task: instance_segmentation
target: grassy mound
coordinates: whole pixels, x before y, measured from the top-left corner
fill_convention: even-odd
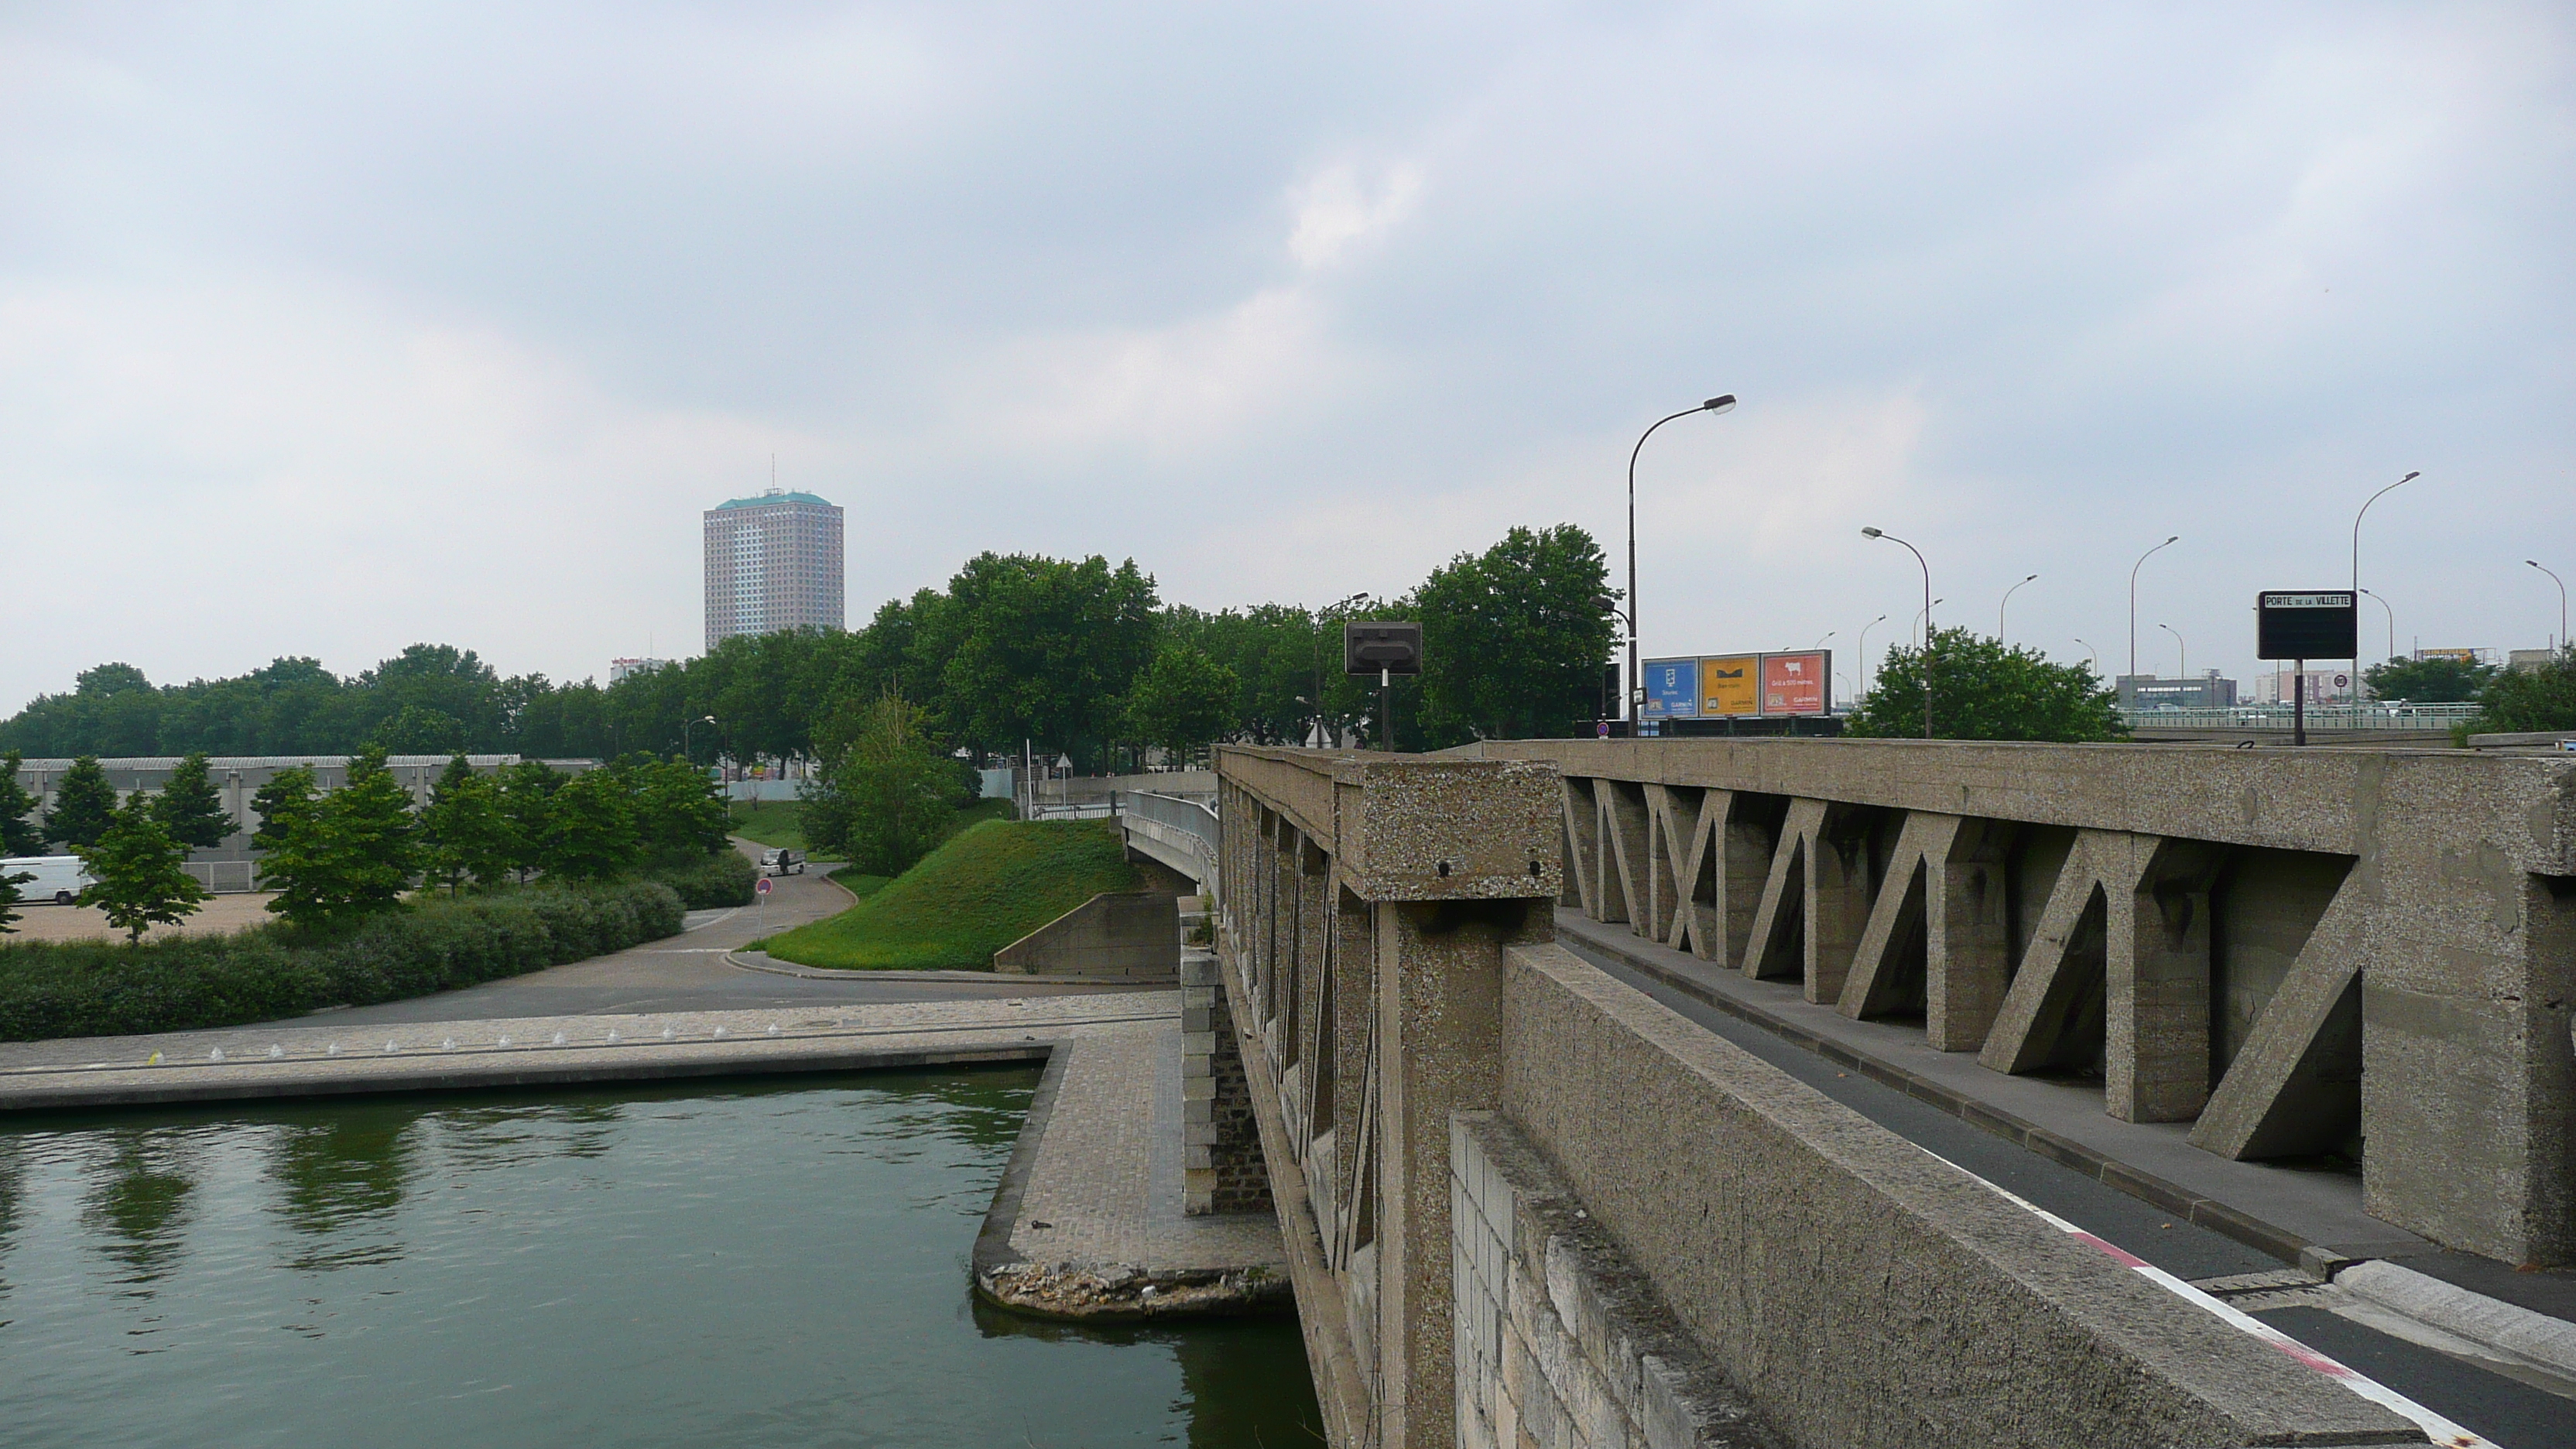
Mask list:
[[[769,938],[764,946],[775,959],[809,966],[839,969],[989,969],[995,952],[1100,892],[1134,890],[1140,884],[1137,870],[1126,860],[1115,821],[1024,822],[989,819],[961,832],[908,871],[839,915]]]
[[[802,832],[802,801],[783,801],[734,802],[729,808],[732,833],[761,845],[805,850],[808,846]]]

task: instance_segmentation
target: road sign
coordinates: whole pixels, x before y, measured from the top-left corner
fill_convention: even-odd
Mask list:
[[[2351,658],[2357,656],[2357,600],[2353,591],[2268,591],[2258,594],[2258,658],[2267,660]]]
[[[757,879],[755,888],[757,893],[763,897],[772,892],[772,880],[766,877]]]
[[[1345,672],[1349,675],[1419,675],[1422,661],[1422,627],[1419,623],[1345,622]]]

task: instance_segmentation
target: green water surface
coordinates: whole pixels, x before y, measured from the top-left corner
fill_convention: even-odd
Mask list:
[[[1286,1319],[1112,1332],[1033,1324],[975,1304],[967,1288],[970,1246],[1012,1146],[1037,1074],[1014,1070],[530,1093],[487,1093],[9,1120],[0,1133],[0,1436],[16,1449],[63,1445],[704,1446],[1177,1444],[1256,1449],[1322,1442],[1299,1335]]]

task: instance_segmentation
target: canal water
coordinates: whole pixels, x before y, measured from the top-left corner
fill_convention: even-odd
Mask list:
[[[1322,1442],[1300,1338],[1288,1319],[1099,1331],[1031,1323],[974,1302],[967,1257],[1037,1080],[1034,1070],[1012,1070],[393,1098],[0,1120],[0,1435],[15,1449],[62,1445],[697,1446],[1174,1444],[1261,1449]]]

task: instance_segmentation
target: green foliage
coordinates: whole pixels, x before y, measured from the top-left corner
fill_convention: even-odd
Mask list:
[[[369,750],[352,760],[344,787],[318,798],[296,798],[309,781],[294,781],[273,800],[280,813],[263,819],[263,831],[274,840],[259,865],[262,886],[278,893],[266,908],[303,927],[322,928],[396,907],[420,864],[420,844],[409,795],[385,767],[382,751]],[[285,771],[271,785],[300,772]]]
[[[32,873],[0,871],[0,935],[13,934],[15,922],[21,918],[21,914],[16,908],[23,899],[20,888],[23,884],[36,878]]]
[[[747,801],[731,804],[729,827],[732,834],[765,846],[810,849],[802,827],[804,801]]]
[[[253,793],[252,810],[259,820],[252,833],[252,845],[265,852],[281,848],[297,827],[317,809],[318,796],[314,770],[301,766],[280,770]]]
[[[754,903],[758,872],[752,861],[737,850],[726,849],[713,855],[669,858],[646,871],[646,878],[671,887],[691,910],[747,906]]]
[[[2495,666],[2451,658],[2407,659],[2400,657],[2367,667],[2362,676],[2373,698],[2421,703],[2468,701],[2477,698],[2482,687],[2497,673]]]
[[[1480,738],[1560,738],[1588,732],[1600,708],[1602,665],[1613,645],[1610,618],[1592,601],[1607,590],[1606,562],[1588,532],[1571,524],[1535,531],[1517,526],[1481,555],[1461,554],[1422,583],[1412,601],[1424,629],[1425,674],[1422,680],[1420,730],[1432,746]]]
[[[2477,698],[2482,709],[2470,732],[2514,733],[2576,730],[2576,644],[2570,644],[2540,669],[2506,671],[2489,680]]]
[[[847,859],[864,871],[892,876],[906,870],[946,837],[951,820],[967,795],[967,772],[932,731],[925,711],[890,692],[863,706],[845,706],[824,730],[824,766],[804,801],[803,828],[812,849]]]
[[[115,792],[96,756],[78,756],[57,784],[54,804],[45,819],[45,833],[52,842],[76,849],[96,844],[108,830],[118,805]]]
[[[137,943],[149,925],[176,923],[196,911],[209,892],[182,868],[188,848],[172,837],[150,797],[138,793],[114,813],[107,829],[96,842],[78,849],[93,882],[80,893],[79,904],[102,909],[111,927],[127,931],[129,944]]]
[[[618,771],[602,769],[571,777],[548,800],[544,827],[542,858],[549,874],[577,880],[605,879],[630,868],[639,852],[635,798]]]
[[[451,757],[419,819],[423,867],[429,878],[445,884],[453,897],[468,879],[481,886],[496,885],[507,879],[512,867],[512,843],[508,822],[502,812],[499,786],[489,777],[476,772],[461,753]]]
[[[154,801],[155,810],[173,838],[184,846],[203,849],[219,845],[234,832],[233,822],[212,779],[207,756],[202,752],[193,752],[183,757]]]
[[[1117,730],[1118,706],[1152,650],[1158,601],[1153,580],[1128,561],[1113,569],[1098,555],[1074,563],[1034,556],[985,553],[974,558],[951,581],[948,597],[923,610],[913,652],[923,665],[935,664],[943,724],[951,735],[994,752],[1015,749],[1024,738],[1047,743],[1092,762]]]
[[[1924,734],[1924,682],[1927,660],[1932,683],[1933,734],[1938,738],[2022,741],[2079,742],[2117,739],[2126,733],[2115,711],[2116,694],[2100,683],[2088,664],[2055,664],[2038,653],[1958,628],[1935,630],[1926,650],[1891,645],[1870,690],[1845,725],[1846,735],[1918,739]]]
[[[524,883],[529,872],[546,864],[546,840],[552,797],[567,778],[538,760],[521,760],[501,770],[497,776],[498,802],[505,829],[506,861]]]
[[[40,853],[44,842],[43,831],[33,818],[37,800],[17,779],[24,759],[19,751],[0,752],[0,856],[30,856]]]
[[[1048,822],[988,821],[958,834],[887,886],[840,914],[772,937],[765,946],[778,959],[811,966],[845,969],[989,969],[995,952],[1100,892],[1134,890],[1140,882],[1113,821]]]
[[[1127,724],[1134,737],[1168,751],[1176,760],[1186,759],[1195,751],[1233,731],[1241,682],[1235,670],[1217,662],[1199,647],[1183,643],[1165,643],[1136,678],[1126,703]]]
[[[574,961],[676,934],[682,928],[682,900],[665,884],[632,882],[577,890],[557,886],[429,903],[414,911],[373,916],[349,929],[321,934],[279,924],[228,935],[185,935],[129,947],[96,942],[13,943],[0,947],[0,1041],[203,1029],[291,1017],[329,1006],[371,1004],[459,988]]]
[[[726,804],[708,773],[680,758],[636,763],[625,772],[635,801],[636,831],[643,848],[649,852],[713,855],[726,850],[729,825]]]

